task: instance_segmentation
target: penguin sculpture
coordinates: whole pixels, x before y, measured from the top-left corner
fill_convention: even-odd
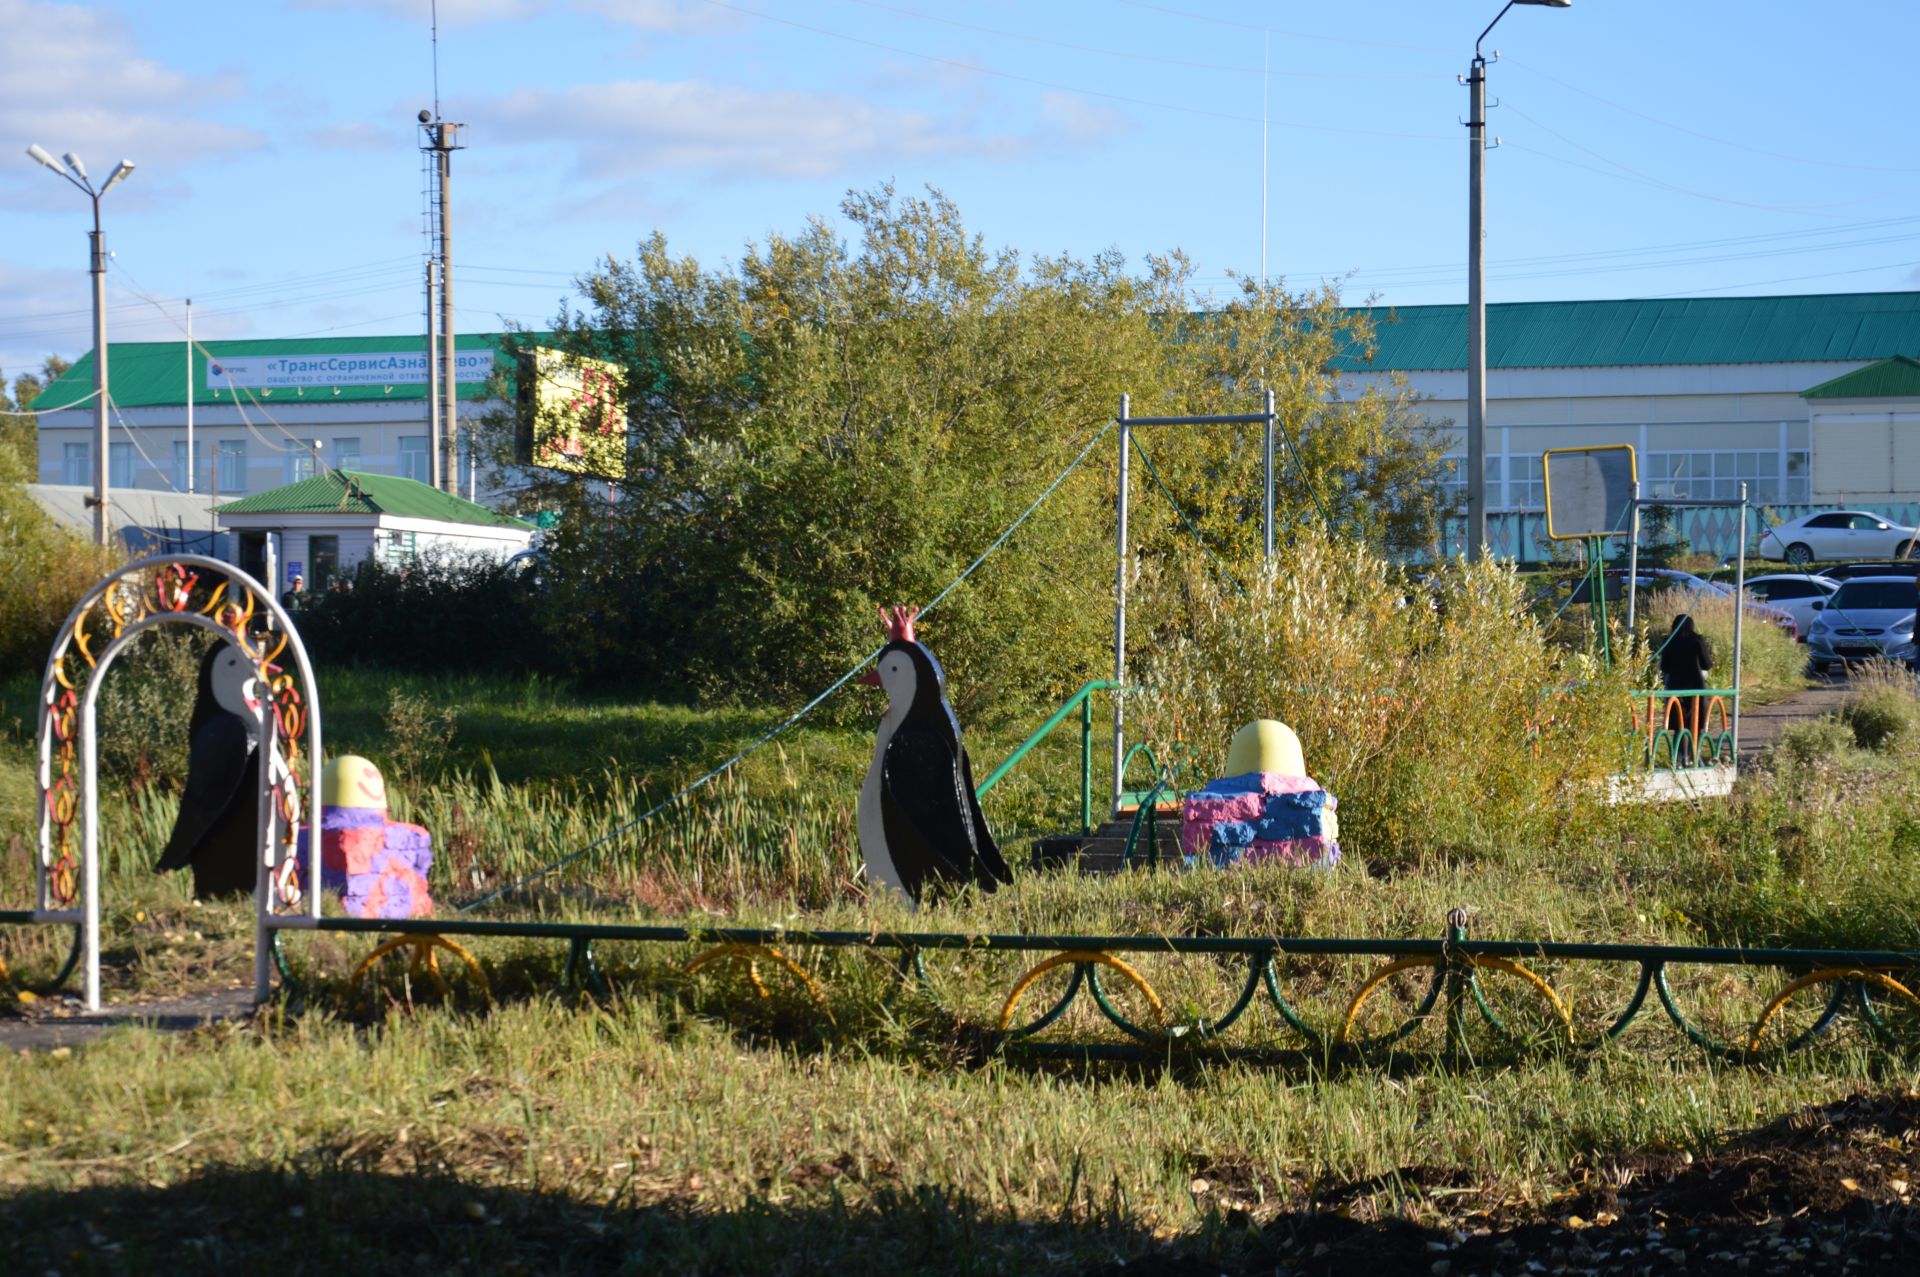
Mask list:
[[[206,898],[250,893],[255,889],[261,853],[258,808],[260,782],[262,717],[254,663],[231,643],[222,641],[209,650],[200,668],[197,694],[191,717],[188,774],[175,826],[156,867],[169,872],[192,865],[195,897]]]
[[[889,704],[880,722],[873,759],[861,790],[858,812],[859,838],[869,878],[892,889],[914,907],[929,885],[973,882],[989,892],[1012,876],[983,819],[958,721],[946,699],[944,672],[930,651],[916,640],[913,629],[918,610],[899,608],[881,613],[890,639],[861,683],[885,689]]]

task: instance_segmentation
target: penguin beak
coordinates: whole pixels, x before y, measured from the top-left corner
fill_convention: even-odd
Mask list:
[[[883,686],[876,667],[867,671],[858,677],[856,682],[861,685],[879,688]]]

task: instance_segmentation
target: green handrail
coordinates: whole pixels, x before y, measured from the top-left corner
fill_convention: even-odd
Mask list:
[[[1091,832],[1092,717],[1091,700],[1093,692],[1114,690],[1118,685],[1111,680],[1095,679],[1085,683],[1074,693],[1031,735],[976,788],[976,797],[982,797],[1039,743],[1061,724],[1077,706],[1081,711],[1081,792],[1082,834]]]

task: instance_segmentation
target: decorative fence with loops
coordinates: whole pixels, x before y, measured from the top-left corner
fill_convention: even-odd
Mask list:
[[[1021,973],[991,1000],[1000,1008],[985,1027],[1008,1050],[1100,1058],[1150,1058],[1182,1053],[1272,1054],[1276,1048],[1237,1046],[1234,1035],[1259,1008],[1272,1012],[1286,1049],[1321,1056],[1361,1056],[1406,1047],[1424,1028],[1438,1031],[1449,1046],[1462,1046],[1475,1020],[1519,1044],[1587,1051],[1615,1042],[1636,1022],[1652,997],[1684,1041],[1728,1062],[1761,1062],[1805,1050],[1851,1013],[1879,1045],[1902,1052],[1920,1045],[1920,1018],[1896,1024],[1889,1011],[1920,1012],[1920,952],[1866,950],[1776,949],[1471,939],[1461,911],[1454,911],[1439,939],[1189,936],[1098,936],[883,932],[508,921],[479,919],[391,921],[325,918],[315,931],[392,936],[377,952],[415,950],[415,967],[430,944],[462,956],[482,997],[493,996],[483,962],[445,937],[557,940],[569,945],[561,981],[598,997],[610,991],[596,949],[617,944],[697,947],[703,952],[679,966],[688,978],[722,964],[743,967],[758,998],[772,996],[761,971],[780,972],[830,1022],[831,982],[799,959],[850,950],[889,955],[903,987],[934,994],[927,961],[935,954],[1010,954]],[[1739,1036],[1728,1041],[1683,1009],[1669,970],[1685,966],[1779,971],[1781,980]],[[1145,968],[1154,955],[1184,955],[1238,964],[1238,991],[1214,1014],[1176,1014]],[[1291,959],[1382,958],[1350,994],[1341,994],[1332,1019],[1316,1027],[1286,993]],[[1596,963],[1623,967],[1624,1000],[1591,1023],[1582,1023],[1570,1000],[1532,965],[1544,962]],[[1534,1029],[1523,1029],[1487,990],[1492,976],[1507,977],[1536,1008]],[[1054,1032],[1071,1010],[1090,1004],[1107,1033],[1076,1036]],[[1402,976],[1412,985],[1380,1026],[1368,1028],[1363,1017]],[[1768,1033],[1795,999],[1811,993],[1792,1029]],[[1028,1000],[1050,972],[1068,973],[1060,992]],[[301,984],[275,943],[284,983],[297,991]],[[356,981],[372,970],[371,958],[353,973]]]

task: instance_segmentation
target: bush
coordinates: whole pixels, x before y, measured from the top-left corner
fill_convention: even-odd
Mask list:
[[[153,784],[176,790],[184,787],[189,753],[189,724],[198,686],[199,667],[207,648],[219,639],[204,629],[173,626],[147,631],[117,657],[107,674],[96,706],[100,764],[106,774],[131,780],[138,786]]]
[[[1793,723],[1783,728],[1770,747],[1770,762],[1804,767],[1842,761],[1855,747],[1856,737],[1853,729],[1837,717],[1829,716]]]
[[[1219,773],[1231,734],[1246,721],[1267,716],[1287,722],[1300,735],[1309,771],[1339,797],[1342,843],[1371,859],[1404,860],[1433,850],[1483,855],[1505,846],[1554,846],[1577,821],[1569,813],[1600,801],[1601,778],[1622,770],[1630,743],[1626,675],[1554,644],[1526,611],[1525,592],[1512,570],[1495,564],[1444,564],[1411,593],[1398,571],[1365,547],[1306,534],[1290,548],[1283,567],[1251,570],[1246,597],[1205,569],[1164,564],[1143,570],[1136,595],[1149,639],[1136,647],[1137,720],[1160,758],[1190,747],[1199,779]]]
[[[314,592],[302,600],[294,620],[313,660],[336,665],[363,665],[419,672],[524,672],[549,670],[552,647],[539,622],[537,576],[526,561],[512,564],[486,556],[431,551],[413,565],[394,569],[368,560],[327,589]]]
[[[13,449],[0,447],[0,676],[41,672],[58,629],[81,596],[118,560],[116,556],[63,529],[35,504],[25,489],[30,473]]]
[[[1920,699],[1913,679],[1897,666],[1884,662],[1873,662],[1854,671],[1851,680],[1853,689],[1838,712],[1837,718],[1851,730],[1854,742],[1860,749],[1880,753],[1888,753],[1911,746],[1916,738],[1915,728],[1920,725]]]

